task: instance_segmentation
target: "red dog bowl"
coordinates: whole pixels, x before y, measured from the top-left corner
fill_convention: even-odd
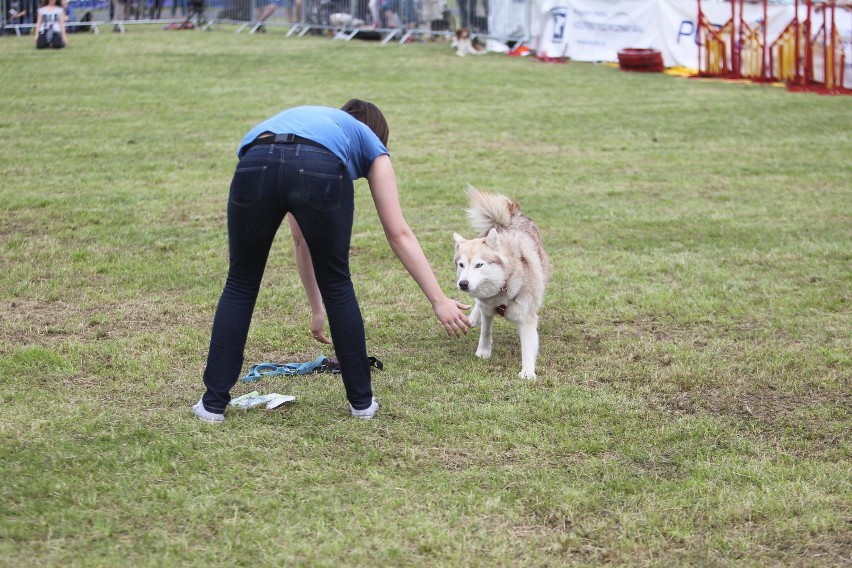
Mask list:
[[[664,68],[662,56],[660,51],[653,49],[631,48],[626,48],[618,51],[618,57],[620,68],[626,71],[651,72],[662,72]]]

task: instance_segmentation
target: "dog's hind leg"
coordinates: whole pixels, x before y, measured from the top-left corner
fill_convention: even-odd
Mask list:
[[[479,341],[476,356],[483,359],[487,359],[490,358],[492,351],[492,325],[494,317],[494,313],[489,310],[483,310],[480,305],[479,310],[481,321],[481,327]]]
[[[539,338],[537,329],[538,319],[536,315],[529,321],[523,321],[518,324],[518,329],[520,338],[522,361],[522,368],[518,375],[521,379],[536,379],[535,367],[539,345]]]

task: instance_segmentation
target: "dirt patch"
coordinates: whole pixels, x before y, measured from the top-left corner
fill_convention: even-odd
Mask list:
[[[852,427],[852,394],[849,389],[835,390],[812,390],[805,393],[784,393],[772,390],[745,392],[722,392],[717,390],[699,389],[668,396],[654,396],[650,404],[671,415],[694,415],[705,414],[729,420],[741,425],[740,431],[747,431],[775,447],[781,452],[803,457],[844,460],[842,445],[849,438]]]
[[[154,300],[136,301],[132,300],[119,303],[100,304],[96,306],[87,306],[64,301],[41,301],[28,299],[6,302],[0,308],[0,340],[11,345],[51,345],[69,338],[94,341],[115,337],[126,337],[147,333],[155,333],[178,326],[203,324],[209,327],[211,315],[208,310],[190,308],[180,311],[164,306],[175,303],[173,298],[166,302],[160,303]]]
[[[741,393],[725,393],[715,390],[695,390],[688,392],[681,392],[667,399],[658,399],[661,406],[671,413],[680,414],[689,414],[706,413],[718,416],[724,415],[747,419],[756,419],[774,422],[797,415],[802,408],[833,405],[852,409],[852,393],[839,391],[823,391],[815,390],[800,394],[783,393],[769,389],[760,391]]]

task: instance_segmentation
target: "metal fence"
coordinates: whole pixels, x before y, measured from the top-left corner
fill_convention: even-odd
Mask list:
[[[493,11],[489,11],[489,0],[64,0],[68,14],[68,31],[91,31],[98,33],[101,27],[108,24],[116,31],[124,32],[134,24],[160,23],[167,27],[188,28],[207,30],[220,26],[235,27],[236,32],[261,33],[275,30],[290,35],[321,34],[340,40],[360,39],[402,43],[425,37],[451,37],[458,27],[470,28],[475,35],[505,40],[522,39],[528,28],[529,0],[505,0]],[[3,10],[3,32],[21,35],[31,32],[40,0],[0,0]],[[506,9],[507,5],[516,9]]]
[[[160,23],[178,26],[189,23],[202,23],[206,25],[215,21],[217,12],[222,8],[228,0],[64,0],[67,16],[66,26],[72,33],[76,31],[91,31],[98,33],[101,26],[105,24],[112,24],[117,31],[126,31],[126,25]],[[0,0],[3,10],[3,30],[7,33],[15,33],[19,35],[29,33],[36,19],[36,12],[41,0]]]

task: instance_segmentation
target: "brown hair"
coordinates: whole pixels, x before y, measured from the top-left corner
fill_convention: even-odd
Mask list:
[[[389,126],[384,116],[377,106],[369,102],[357,99],[351,99],[340,108],[369,127],[376,135],[385,146],[387,146],[389,134]]]

